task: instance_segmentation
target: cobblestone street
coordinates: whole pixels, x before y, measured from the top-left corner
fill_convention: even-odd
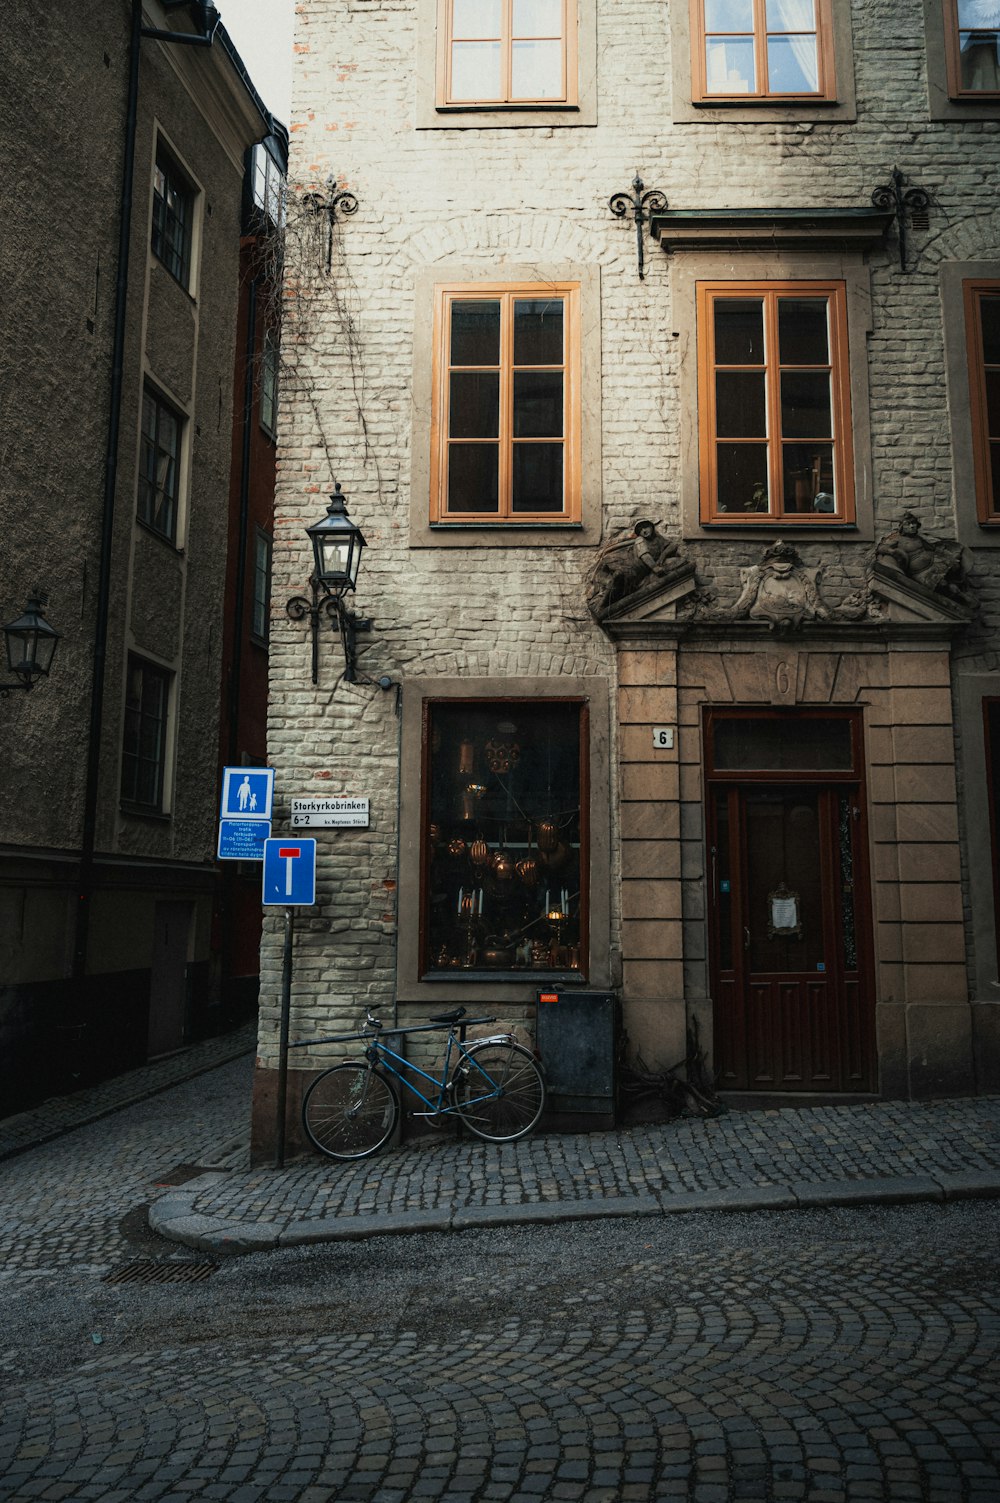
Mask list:
[[[671,1500],[713,1503],[784,1499],[994,1503],[999,1495],[997,1201],[989,1200],[623,1218],[387,1237],[229,1257],[203,1284],[141,1287],[103,1283],[105,1274],[136,1256],[189,1263],[196,1255],[149,1233],[143,1208],[197,1168],[229,1171],[207,1185],[268,1185],[268,1174],[245,1169],[247,1057],[79,1128],[4,1164],[3,1271],[0,1281],[0,1357],[6,1390],[0,1426],[0,1498],[114,1502],[203,1498],[238,1503],[355,1503]],[[380,1175],[393,1215],[404,1195],[444,1195],[467,1174],[490,1179],[501,1200],[546,1192],[542,1167],[562,1192],[609,1196],[657,1172],[679,1186],[734,1182],[751,1171],[765,1184],[786,1155],[786,1174],[826,1183],[851,1171],[847,1141],[868,1142],[867,1173],[983,1172],[994,1160],[990,1102],[871,1109],[863,1133],[854,1107],[812,1114],[818,1160],[811,1162],[802,1113],[747,1114],[593,1136],[539,1137],[501,1151],[472,1143],[424,1142],[348,1171],[311,1159],[269,1179],[281,1205],[311,1181],[313,1198],[362,1173],[375,1206]],[[945,1152],[936,1129],[965,1112],[981,1123]]]

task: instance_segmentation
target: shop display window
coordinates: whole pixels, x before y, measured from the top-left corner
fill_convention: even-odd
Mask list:
[[[587,939],[588,873],[585,778],[588,716],[584,702],[560,700],[446,701],[425,704],[423,817],[422,974],[458,972],[514,973],[553,971],[583,973]]]

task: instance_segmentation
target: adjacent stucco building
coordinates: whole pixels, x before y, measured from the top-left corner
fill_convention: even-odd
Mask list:
[[[367,1007],[405,1023],[454,1002],[491,1011],[530,1034],[539,989],[619,989],[631,1053],[662,1067],[685,1059],[695,1020],[726,1090],[784,1097],[928,1096],[996,1089],[999,1073],[994,785],[1000,770],[1000,458],[1000,221],[994,188],[1000,129],[1000,23],[993,7],[967,0],[455,0],[304,0],[298,7],[285,338],[294,381],[280,424],[269,752],[277,771],[279,822],[293,797],[339,791],[372,799],[368,830],[319,831],[319,901],[298,937],[291,1031],[300,1040],[354,1023]],[[356,684],[340,682],[340,647],[324,636],[315,688],[303,629],[280,614],[312,565],[304,532],[336,478],[366,536],[356,609],[373,618]],[[276,1058],[279,934],[266,922],[256,1137],[268,1139]],[[292,1056],[298,1085],[325,1056],[305,1049]],[[359,202],[348,216],[333,201],[346,188]]]
[[[5,186],[3,275],[8,333],[1,355],[5,455],[0,478],[0,603],[9,620],[35,586],[47,595],[46,615],[62,636],[50,681],[3,701],[0,719],[0,1042],[3,1106],[7,1111],[78,1081],[170,1051],[215,1024],[220,994],[217,942],[213,959],[220,699],[244,181],[250,153],[275,128],[212,6],[115,0],[97,7],[15,5],[5,13]]]

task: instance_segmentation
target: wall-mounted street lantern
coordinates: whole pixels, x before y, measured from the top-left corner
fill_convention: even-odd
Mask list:
[[[36,591],[29,598],[23,615],[2,627],[9,669],[15,676],[13,680],[0,683],[0,696],[5,697],[17,690],[30,691],[40,677],[48,675],[60,634],[45,619],[41,611],[43,597]]]
[[[306,530],[313,547],[314,569],[310,580],[311,600],[303,596],[292,597],[286,604],[286,612],[293,621],[309,618],[312,636],[312,683],[318,683],[318,644],[320,615],[324,614],[338,626],[345,658],[345,682],[356,682],[357,633],[371,631],[372,619],[359,617],[345,606],[344,595],[355,589],[362,550],[366,544],[361,528],[350,520],[340,484],[336,483],[326,515]]]

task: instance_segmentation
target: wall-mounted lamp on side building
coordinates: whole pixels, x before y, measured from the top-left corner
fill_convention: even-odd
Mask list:
[[[0,683],[0,697],[5,697],[17,690],[30,691],[40,677],[48,675],[60,634],[45,619],[40,610],[45,599],[40,592],[33,592],[29,598],[23,615],[2,627],[9,669],[16,676],[11,680]]]
[[[311,600],[303,596],[294,596],[286,603],[286,612],[293,621],[309,618],[312,637],[312,683],[318,683],[318,649],[320,616],[325,614],[339,629],[346,664],[344,678],[347,683],[357,682],[357,633],[371,631],[372,619],[359,617],[345,606],[344,595],[355,589],[362,549],[367,546],[361,528],[350,521],[340,484],[336,483],[326,516],[305,530],[313,546],[314,568],[310,581]]]

